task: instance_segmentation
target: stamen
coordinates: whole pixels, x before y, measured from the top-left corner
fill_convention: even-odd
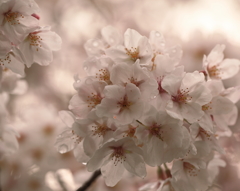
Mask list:
[[[131,125],[130,124],[128,130],[123,133],[126,133],[122,136],[125,137],[132,137],[130,138],[134,137],[136,129],[136,127],[134,127]]]
[[[96,78],[100,81],[104,81],[108,83],[109,85],[110,83],[110,74],[108,70],[106,69],[100,69],[98,74],[97,72],[96,74]]]
[[[148,132],[149,130],[150,135],[155,136],[163,141],[163,135],[164,131],[163,131],[161,123],[159,126],[157,123],[153,123],[152,126],[148,127]]]
[[[189,175],[190,176],[196,177],[200,171],[200,170],[196,168],[196,167],[191,164],[187,162],[184,162],[183,165],[185,170]]]
[[[144,80],[142,80],[138,81],[137,78],[132,77],[127,79],[131,82],[129,83],[131,83],[135,84],[138,88],[143,82],[144,84]]]
[[[126,52],[127,55],[130,56],[131,60],[135,61],[134,62],[141,57],[139,57],[139,52],[138,48],[134,48],[132,47],[129,49],[125,48]]]
[[[36,33],[31,33],[29,34],[30,44],[31,46],[35,46],[36,47],[36,51],[38,51],[38,48],[42,47],[41,43],[42,39],[39,35],[36,35]]]
[[[217,69],[218,65],[213,65],[215,66],[209,67],[207,69],[208,73],[210,77],[218,79],[221,79],[220,75],[221,73],[219,69],[218,68]]]
[[[72,132],[73,137],[72,135],[71,140],[72,138],[75,144],[79,144],[83,139],[83,138],[77,135],[74,131],[73,129]]]
[[[23,18],[25,17],[21,14],[17,12],[12,12],[10,11],[4,14],[4,15],[7,22],[11,25],[15,25],[20,24],[20,22],[18,18],[20,17]]]
[[[189,102],[192,98],[189,94],[190,91],[189,91],[187,87],[185,91],[184,89],[178,90],[178,92],[176,96],[172,96],[172,101],[177,102],[181,104],[182,103],[187,104],[187,102]]]
[[[210,102],[210,103],[203,105],[202,108],[203,111],[211,110],[213,108],[209,105],[213,102]]]
[[[114,159],[114,164],[116,167],[119,162],[123,163],[126,159],[126,157],[124,153],[124,150],[122,146],[116,147],[112,146],[109,148],[113,149],[113,152],[110,157],[112,158],[113,161]]]
[[[12,54],[14,53],[10,52],[8,53],[7,53],[4,59],[0,59],[0,65],[4,66],[5,65],[4,62],[7,62],[7,64],[10,64],[12,60],[11,61],[10,54],[14,55]]]
[[[93,134],[94,135],[92,136],[97,135],[100,137],[105,135],[107,131],[114,131],[105,125],[103,124],[96,124],[98,125],[93,126],[95,125],[92,126],[93,130],[92,129]]]
[[[102,99],[103,99],[100,95],[92,93],[91,94],[86,101],[88,102],[88,107],[91,108],[95,108],[96,106],[96,105],[100,104]]]

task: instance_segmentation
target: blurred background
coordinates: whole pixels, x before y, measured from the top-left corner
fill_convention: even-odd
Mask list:
[[[19,151],[2,164],[1,176],[4,181],[6,190],[39,190],[70,191],[75,190],[92,175],[86,171],[84,165],[77,163],[71,152],[62,155],[57,152],[54,143],[58,134],[66,127],[58,117],[58,111],[67,109],[69,100],[75,93],[73,86],[73,76],[78,73],[81,78],[86,75],[83,69],[83,62],[88,57],[84,49],[84,44],[88,39],[101,38],[101,29],[108,25],[114,26],[123,34],[127,28],[131,28],[148,37],[151,30],[156,30],[163,34],[168,44],[180,44],[183,50],[182,64],[186,66],[186,71],[202,70],[202,64],[203,54],[207,55],[216,44],[226,44],[225,58],[235,58],[240,59],[240,0],[67,0],[35,0],[41,9],[40,20],[42,26],[50,25],[55,32],[62,38],[62,49],[54,54],[54,61],[49,66],[43,67],[36,64],[26,70],[26,80],[29,88],[25,94],[18,96],[12,95],[8,104],[8,108],[12,117],[13,126],[20,135],[19,140],[20,147]],[[218,184],[223,188],[215,190],[232,191],[238,191],[240,187],[240,148],[240,128],[239,121],[232,128],[233,133],[232,137],[222,141],[227,154],[224,159],[227,163],[226,168],[220,170],[220,174],[218,178]],[[148,168],[148,175],[144,180],[133,177],[121,180],[114,188],[107,188],[104,183],[101,176],[91,189],[97,191],[104,190],[131,190],[136,191],[143,184],[157,180],[156,168]],[[240,73],[233,78],[224,81],[226,87],[240,85]],[[34,179],[28,177],[31,172],[35,174]],[[47,188],[42,184],[46,180]]]

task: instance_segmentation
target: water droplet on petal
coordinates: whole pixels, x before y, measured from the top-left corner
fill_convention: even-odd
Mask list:
[[[81,81],[82,80],[77,80],[76,83],[80,83]]]
[[[151,99],[155,99],[156,97],[156,95],[151,95]]]
[[[84,162],[81,164],[85,165],[88,163]]]
[[[87,65],[86,67],[85,65],[83,69],[86,71],[88,69]]]
[[[159,45],[164,46],[165,46],[165,43],[162,43]]]
[[[68,146],[65,144],[63,144],[58,147],[58,151],[62,154],[67,152],[68,150]]]

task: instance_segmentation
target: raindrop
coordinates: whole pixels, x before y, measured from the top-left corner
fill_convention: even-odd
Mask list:
[[[83,69],[86,71],[88,69],[87,65],[86,67],[85,65]]]
[[[84,162],[81,164],[85,165],[88,163]]]
[[[65,144],[63,144],[58,147],[58,151],[62,154],[67,152],[68,150],[68,146]]]
[[[150,95],[152,96],[149,98],[154,99],[156,98],[156,95]]]

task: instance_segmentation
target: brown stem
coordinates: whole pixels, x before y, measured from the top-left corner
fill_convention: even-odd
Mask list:
[[[76,190],[78,191],[84,191],[88,189],[88,187],[90,187],[93,183],[101,174],[100,168],[99,170],[95,171],[92,175],[89,180],[84,183],[82,187],[81,185],[81,187]]]

